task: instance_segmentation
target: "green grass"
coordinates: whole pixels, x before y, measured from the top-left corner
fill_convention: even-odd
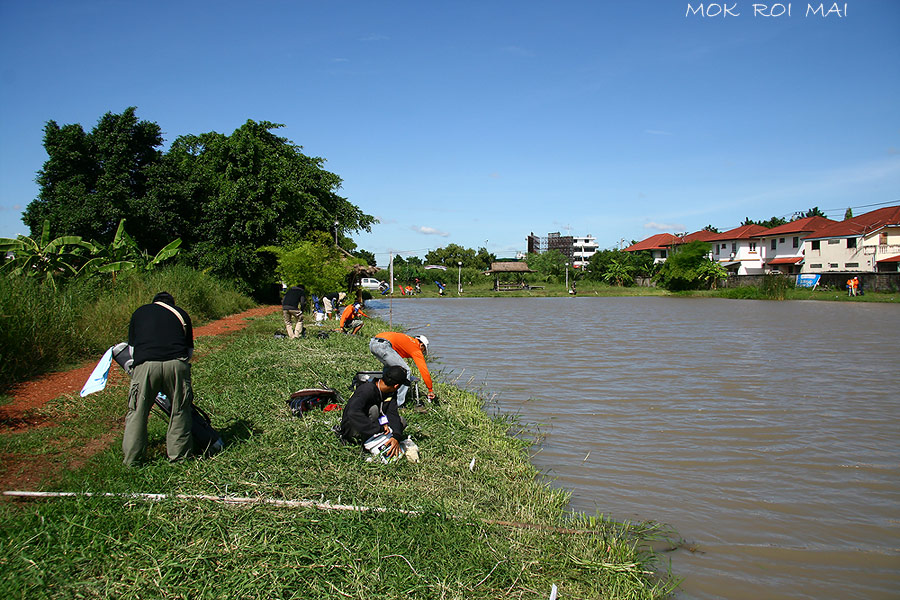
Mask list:
[[[735,288],[681,292],[677,295],[683,296],[714,297],[733,299],[747,299],[770,300],[774,299],[793,300],[804,300],[850,302],[891,303],[900,303],[900,293],[882,292],[866,292],[863,296],[852,297],[848,296],[846,291],[842,292],[836,290],[797,288],[791,288],[784,290],[783,298],[774,298],[764,290],[754,286],[747,286]]]
[[[293,390],[325,382],[344,394],[353,372],[380,367],[367,350],[367,339],[385,324],[368,320],[359,338],[333,332],[326,338],[274,339],[281,315],[252,321],[247,329],[224,338],[200,338],[193,378],[196,393],[227,441],[226,451],[214,457],[172,466],[165,460],[163,419],[151,418],[149,464],[135,470],[121,465],[121,431],[127,383],[86,398],[63,396],[41,410],[57,425],[0,436],[0,455],[59,462],[85,445],[104,439],[103,449],[80,467],[49,472],[42,489],[104,493],[176,493],[312,500],[392,509],[383,513],[359,513],[256,505],[241,507],[200,500],[146,500],[96,497],[0,503],[0,596],[12,598],[120,597],[125,598],[547,598],[554,583],[565,598],[662,598],[670,592],[674,580],[660,569],[650,543],[669,534],[653,524],[618,523],[604,517],[575,515],[566,509],[568,495],[543,483],[528,459],[529,443],[506,433],[524,425],[486,414],[479,397],[438,381],[439,403],[424,414],[404,410],[409,432],[417,440],[423,460],[383,465],[365,462],[358,448],[340,446],[330,427],[340,421],[339,411],[311,413],[300,419],[291,416],[284,401]],[[326,328],[310,327],[312,335]]]

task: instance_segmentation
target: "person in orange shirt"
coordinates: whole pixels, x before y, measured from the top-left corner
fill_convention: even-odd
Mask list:
[[[410,374],[410,368],[404,359],[412,359],[416,365],[428,390],[427,398],[434,401],[433,383],[425,359],[428,347],[428,339],[423,335],[412,337],[404,333],[388,331],[379,333],[370,340],[369,347],[373,355],[386,367],[396,365],[402,366]],[[409,386],[401,386],[397,393],[397,403],[400,407],[405,401]]]
[[[355,303],[347,306],[343,312],[339,324],[339,330],[350,333],[354,335],[360,331],[363,325],[360,315],[367,317],[370,316],[363,312],[359,303]]]

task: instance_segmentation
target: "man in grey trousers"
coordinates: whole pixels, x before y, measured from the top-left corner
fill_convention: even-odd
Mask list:
[[[191,318],[184,310],[175,306],[173,295],[161,291],[153,298],[153,302],[139,307],[132,315],[129,327],[128,341],[134,361],[123,442],[124,463],[132,467],[142,459],[147,443],[147,426],[149,414],[158,393],[164,393],[171,401],[171,411],[166,439],[167,454],[170,461],[180,461],[192,455],[193,443],[191,434],[193,397],[190,359],[193,353],[193,334]]]

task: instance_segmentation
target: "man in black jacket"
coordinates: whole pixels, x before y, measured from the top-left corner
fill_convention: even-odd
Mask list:
[[[149,413],[158,393],[164,393],[171,401],[171,411],[166,439],[167,454],[171,461],[179,461],[191,456],[193,443],[191,435],[193,398],[190,361],[193,351],[193,334],[191,318],[183,309],[175,306],[174,298],[168,292],[159,292],[154,298],[152,303],[141,306],[132,315],[129,327],[128,341],[134,361],[123,442],[124,464],[132,466],[141,459],[147,444],[147,425]]]
[[[374,435],[385,433],[390,435],[388,457],[395,457],[400,450],[400,444],[405,426],[400,417],[396,401],[396,392],[401,385],[411,385],[404,367],[393,365],[384,369],[382,378],[360,384],[348,401],[343,411],[339,432],[342,439],[348,442],[363,443]]]
[[[294,338],[304,335],[304,329],[303,312],[306,308],[307,300],[307,294],[304,287],[299,285],[290,287],[286,292],[282,302],[283,312],[283,318],[288,336]],[[292,321],[296,322],[292,326]]]

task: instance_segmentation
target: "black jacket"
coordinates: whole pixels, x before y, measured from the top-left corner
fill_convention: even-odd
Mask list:
[[[394,438],[402,441],[404,427],[401,421],[394,393],[384,399],[374,380],[358,386],[344,408],[340,428],[341,438],[363,442],[372,436],[383,432],[383,426],[378,423],[378,418],[382,415],[386,416]],[[378,408],[374,421],[370,416],[370,410],[373,406]]]
[[[293,286],[286,291],[282,304],[284,310],[298,310],[307,311],[307,292],[303,286]]]
[[[150,361],[164,361],[189,357],[189,350],[194,347],[192,323],[188,314],[180,307],[173,307],[184,319],[185,325],[166,307],[151,303],[140,307],[133,313],[129,327],[128,344],[133,347],[134,366]]]

